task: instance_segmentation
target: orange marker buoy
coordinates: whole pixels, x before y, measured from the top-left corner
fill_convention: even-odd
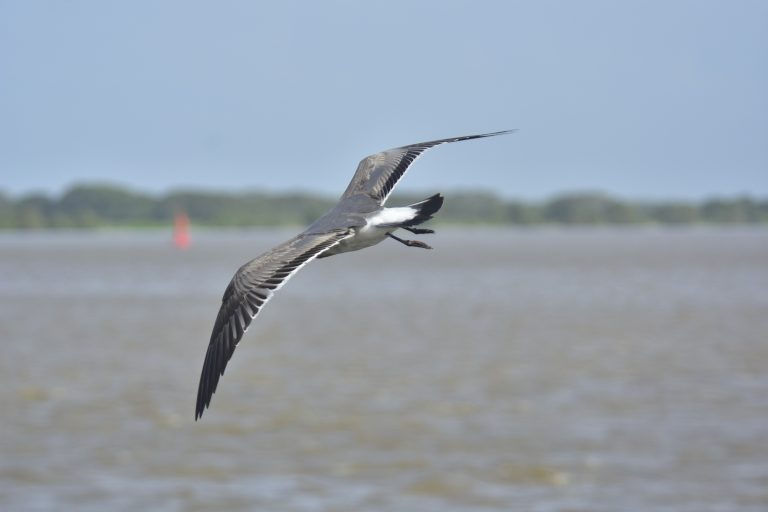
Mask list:
[[[174,219],[173,242],[176,247],[180,249],[184,249],[188,248],[191,242],[191,239],[189,231],[189,218],[185,213],[181,212],[176,214]]]

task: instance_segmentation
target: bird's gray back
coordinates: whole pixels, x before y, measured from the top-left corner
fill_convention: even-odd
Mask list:
[[[326,233],[334,230],[360,227],[366,224],[366,217],[381,208],[378,201],[365,194],[356,194],[340,200],[335,207],[311,224],[302,234],[309,234]]]

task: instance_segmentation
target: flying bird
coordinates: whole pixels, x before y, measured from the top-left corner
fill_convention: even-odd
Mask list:
[[[399,228],[415,234],[431,234],[434,230],[415,227],[430,219],[443,205],[443,196],[438,193],[409,206],[388,208],[383,206],[395,186],[418,157],[427,150],[438,145],[511,133],[515,130],[449,138],[413,144],[380,152],[366,157],[360,162],[352,179],[336,206],[313,223],[300,234],[246,263],[237,270],[223,294],[222,303],[213,327],[203,366],[198,389],[195,419],[199,419],[210,402],[228,362],[250,324],[278,289],[299,270],[312,260],[368,247],[390,238],[410,247],[432,249],[424,242],[400,238],[392,233]]]

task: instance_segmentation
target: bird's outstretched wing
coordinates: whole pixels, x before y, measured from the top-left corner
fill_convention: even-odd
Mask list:
[[[214,324],[200,379],[197,398],[195,419],[200,418],[207,407],[229,360],[247,328],[266,303],[286,281],[311,260],[353,234],[350,230],[337,230],[326,233],[316,234],[301,234],[241,266],[231,280],[224,293],[221,306]]]
[[[388,150],[368,156],[360,162],[355,174],[343,195],[342,199],[358,194],[365,194],[378,201],[380,205],[384,203],[396,184],[403,176],[412,163],[426,150],[441,144],[481,138],[511,133],[517,130],[506,130],[497,132],[449,138],[413,144]]]

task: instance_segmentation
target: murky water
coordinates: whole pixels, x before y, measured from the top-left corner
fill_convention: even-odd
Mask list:
[[[194,245],[185,253],[172,249],[168,233],[57,233],[0,235],[0,510],[101,510],[436,511],[764,511],[768,509],[768,230],[442,230],[426,238],[436,250],[426,251],[388,242],[368,250],[314,262],[284,287],[249,330],[201,421],[193,422],[197,381],[220,296],[234,269],[292,232],[193,233]]]

